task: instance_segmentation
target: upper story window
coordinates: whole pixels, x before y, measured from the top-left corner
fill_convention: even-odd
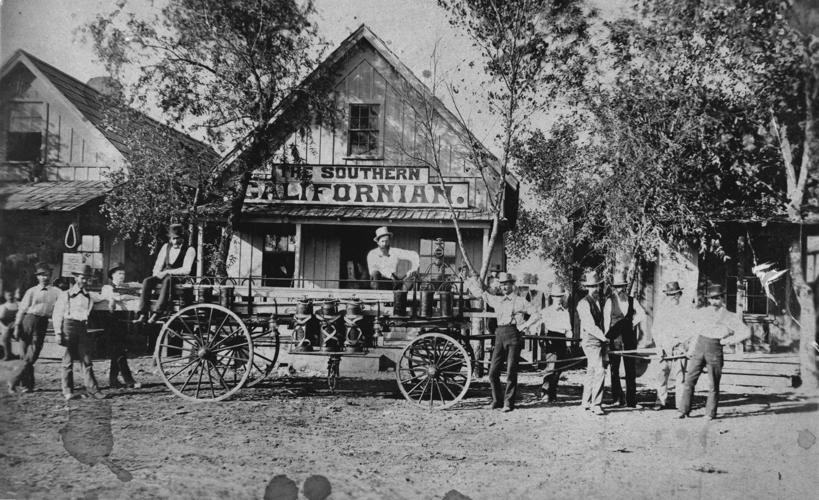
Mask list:
[[[348,156],[378,156],[379,132],[379,121],[380,104],[350,104],[350,113],[348,151]]]
[[[9,110],[8,119],[6,157],[6,161],[40,161],[44,127],[42,112],[43,105],[39,102],[13,102],[8,102]]]

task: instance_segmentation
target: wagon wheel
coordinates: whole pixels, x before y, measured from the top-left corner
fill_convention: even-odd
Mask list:
[[[215,304],[203,303],[186,307],[173,315],[164,323],[157,339],[154,356],[160,377],[173,393],[184,399],[195,401],[218,401],[226,399],[238,391],[245,383],[252,369],[254,355],[253,340],[246,326],[238,316],[227,308]]]
[[[253,348],[252,367],[245,386],[250,387],[254,387],[268,376],[274,369],[276,365],[280,350],[280,341],[278,329],[274,332],[265,327],[251,332],[251,337],[253,341]]]
[[[431,332],[419,336],[406,346],[401,353],[396,371],[397,381],[401,392],[407,400],[429,409],[443,409],[451,407],[463,398],[471,384],[472,370],[469,353],[456,339],[444,334]]]

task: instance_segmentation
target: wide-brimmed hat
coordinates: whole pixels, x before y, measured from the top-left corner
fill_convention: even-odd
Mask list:
[[[184,226],[181,224],[171,224],[168,231],[168,237],[170,238],[177,237],[184,238],[185,234]]]
[[[616,287],[619,286],[624,286],[628,285],[628,269],[619,269],[614,271],[613,275],[612,286]]]
[[[665,288],[663,293],[667,295],[672,295],[681,293],[684,289],[680,287],[679,283],[676,281],[672,281],[665,284]]]
[[[596,286],[602,283],[602,279],[599,273],[595,270],[589,270],[584,273],[584,278],[580,285],[586,287]]]
[[[724,296],[726,292],[721,284],[713,284],[708,286],[706,296],[709,298],[719,297]]]
[[[376,228],[375,237],[374,236],[373,241],[378,242],[379,239],[384,236],[388,236],[393,237],[393,233],[385,226],[384,226]]]
[[[37,263],[35,266],[35,275],[39,275],[41,274],[50,276],[51,274],[51,270],[50,266],[46,263],[40,262],[42,263]]]
[[[117,271],[126,269],[125,268],[125,264],[121,262],[116,262],[109,268],[107,274],[109,278],[111,278],[113,274]]]
[[[566,294],[566,288],[561,285],[556,283],[551,286],[549,291],[549,295],[554,297],[559,296],[565,296]]]
[[[83,267],[79,270],[73,271],[72,274],[76,276],[82,276],[89,277],[93,276],[93,270],[91,266],[87,264],[82,266]]]
[[[513,282],[513,284],[516,280],[515,276],[513,274],[505,272],[500,272],[497,279],[499,283]]]

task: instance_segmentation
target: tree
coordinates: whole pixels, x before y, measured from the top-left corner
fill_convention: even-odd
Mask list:
[[[501,231],[506,191],[503,187],[512,166],[512,149],[516,139],[523,131],[533,115],[550,105],[557,89],[571,80],[582,79],[585,65],[584,43],[588,38],[588,25],[579,1],[533,0],[439,0],[438,4],[447,11],[452,25],[462,29],[473,41],[480,54],[480,63],[488,77],[486,99],[482,106],[500,121],[500,131],[495,138],[501,154],[497,159],[486,151],[475,136],[467,132],[461,137],[465,149],[487,185],[502,186],[489,190],[489,205],[493,215],[492,228],[480,271],[481,281],[488,275],[491,252]],[[461,121],[466,123],[456,104],[455,108]],[[449,85],[450,97],[458,90]]]
[[[136,72],[136,79],[125,85],[129,103],[143,110],[155,105],[169,123],[180,129],[200,134],[217,146],[240,141],[241,153],[209,169],[209,175],[193,191],[198,194],[194,203],[210,202],[210,208],[228,220],[221,232],[218,261],[225,263],[230,239],[237,226],[252,171],[259,168],[276,139],[269,126],[285,98],[306,100],[317,112],[312,114],[320,119],[328,108],[320,98],[323,92],[311,93],[300,83],[321,55],[315,50],[318,39],[315,27],[309,18],[313,11],[312,2],[253,0],[169,0],[157,15],[149,19],[126,13],[123,0],[113,12],[100,14],[87,28],[93,40],[95,51],[113,77],[125,82],[129,72]],[[166,184],[169,189],[185,180],[187,167],[172,168],[172,177],[178,182]],[[151,171],[151,165],[147,163],[131,170],[136,173]],[[145,180],[134,176],[128,181],[137,184]],[[313,73],[313,89],[321,77]],[[294,117],[294,127],[304,126]]]
[[[784,215],[794,224],[802,224],[807,208],[804,196],[817,172],[810,152],[815,145],[814,112],[816,89],[810,42],[785,21],[790,6],[766,0],[740,0],[725,2],[650,0],[642,2],[634,18],[607,23],[607,41],[599,53],[596,76],[569,90],[578,108],[558,124],[550,138],[534,135],[519,147],[527,177],[542,180],[538,189],[551,204],[567,207],[562,213],[583,214],[575,220],[575,229],[546,251],[553,256],[565,254],[566,248],[586,245],[613,260],[613,254],[630,252],[651,260],[659,243],[697,241],[702,252],[720,253],[718,223],[731,220],[766,220]],[[815,361],[805,353],[815,337],[813,302],[802,271],[800,231],[796,230],[791,248],[791,273],[801,308],[803,380],[816,381]],[[594,172],[594,178],[585,183],[568,181],[573,169]],[[554,215],[537,212],[529,216],[555,228],[561,223]],[[796,139],[801,159],[798,165],[791,146]]]

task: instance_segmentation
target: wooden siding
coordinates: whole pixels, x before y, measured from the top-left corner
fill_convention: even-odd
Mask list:
[[[351,54],[339,72],[339,80],[335,87],[341,118],[336,129],[316,124],[305,134],[294,132],[272,156],[272,162],[292,161],[291,150],[296,149],[306,165],[335,165],[422,166],[425,162],[418,158],[429,159],[431,154],[420,134],[418,111],[425,109],[400,75],[393,70],[389,63],[367,44],[362,43],[359,50]],[[470,207],[487,208],[486,188],[477,169],[468,162],[468,155],[456,132],[438,115],[435,119],[438,131],[437,136],[441,139],[440,164],[444,178],[450,181],[469,182]],[[379,154],[374,158],[348,157],[348,139],[349,107],[351,103],[380,104],[380,121]],[[260,170],[258,174],[263,175],[269,172]],[[490,179],[489,185],[499,184]],[[430,170],[430,178],[434,177],[434,172]]]
[[[96,128],[92,125],[48,84],[38,79],[22,64],[18,64],[13,70],[9,72],[0,84],[0,108],[7,109],[7,103],[13,101],[41,103],[41,115],[43,123],[43,148],[41,152],[49,165],[46,170],[47,180],[101,180],[110,169],[124,167],[124,158],[102,135]],[[14,163],[3,163],[0,167],[0,180],[20,180],[28,178],[28,167]],[[6,140],[8,117],[4,114],[0,118],[0,162],[6,162]]]

